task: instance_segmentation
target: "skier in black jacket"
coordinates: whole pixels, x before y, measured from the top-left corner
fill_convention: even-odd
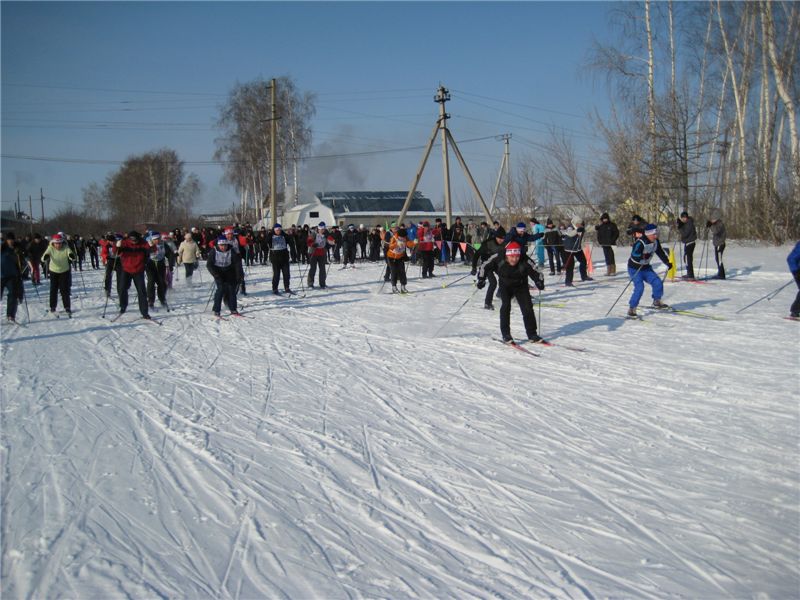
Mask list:
[[[522,259],[522,248],[517,242],[511,242],[506,246],[504,255],[498,254],[482,266],[482,274],[478,281],[478,288],[484,288],[486,281],[486,274],[490,272],[496,272],[499,280],[499,287],[502,303],[500,311],[500,325],[503,343],[514,343],[510,330],[510,314],[512,298],[516,298],[521,310],[528,340],[535,342],[541,342],[545,341],[537,334],[537,325],[528,283],[528,278],[532,279],[539,290],[544,289],[544,278],[535,268],[534,263],[527,258]]]
[[[488,310],[494,310],[493,301],[495,291],[497,287],[497,280],[492,269],[487,272],[482,267],[495,256],[499,256],[498,260],[502,260],[502,254],[504,250],[504,246],[505,230],[499,225],[498,227],[489,239],[482,243],[476,254],[476,258],[480,263],[480,270],[475,273],[479,273],[479,277],[489,278],[489,287],[486,293],[484,308]]]

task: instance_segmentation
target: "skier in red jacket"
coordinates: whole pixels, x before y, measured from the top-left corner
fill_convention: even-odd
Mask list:
[[[136,288],[140,313],[144,319],[150,319],[144,275],[146,262],[151,250],[150,245],[144,241],[138,231],[129,232],[128,237],[117,242],[121,267],[118,294],[119,292],[120,313],[124,313],[128,305],[128,291],[132,280]]]

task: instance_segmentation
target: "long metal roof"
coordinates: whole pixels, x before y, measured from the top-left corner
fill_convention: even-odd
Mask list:
[[[345,212],[395,212],[399,214],[407,197],[408,191],[338,191],[336,192],[318,192],[316,196],[320,202],[333,210],[337,214]],[[409,211],[431,212],[434,210],[431,200],[423,196],[420,192],[416,191],[412,198]]]

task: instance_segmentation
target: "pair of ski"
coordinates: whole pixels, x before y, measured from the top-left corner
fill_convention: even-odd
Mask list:
[[[147,322],[160,326],[164,325],[160,321],[156,320],[151,317],[148,318],[144,317],[138,317],[131,323],[140,321]],[[111,323],[117,322],[126,312],[120,312],[108,321]]]
[[[538,342],[526,341],[528,342],[519,342],[513,341],[507,342],[500,339],[494,338],[498,342],[522,352],[538,357],[542,355],[532,351],[525,347],[525,345],[534,345],[546,347],[557,347],[576,352],[586,352],[585,348],[570,346],[542,340]]]
[[[56,318],[60,318],[62,314],[66,314],[68,318],[72,318],[72,311],[69,312],[65,311],[63,313],[59,313],[54,311],[49,311],[49,310],[46,312],[46,316],[52,316]]]
[[[681,315],[690,317],[720,321],[728,321],[725,317],[692,311],[690,310],[678,309],[671,307],[666,308],[653,308],[653,313],[668,313]]]
[[[216,321],[228,321],[232,318],[252,319],[255,317],[244,315],[240,313],[231,314],[226,317],[219,315],[215,315],[213,316]]]

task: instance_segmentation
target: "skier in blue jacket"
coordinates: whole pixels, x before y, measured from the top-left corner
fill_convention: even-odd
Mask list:
[[[787,260],[791,272],[799,289],[798,293],[790,309],[790,316],[796,319],[800,318],[800,241],[798,241],[788,257]]]
[[[644,292],[645,281],[652,286],[653,307],[661,309],[670,308],[661,301],[663,294],[663,284],[660,278],[652,269],[650,263],[654,255],[658,255],[669,270],[672,266],[657,237],[657,226],[649,223],[644,229],[643,233],[639,231],[633,232],[636,237],[628,263],[628,273],[633,284],[634,290],[629,302],[628,317],[637,317],[636,308]]]

